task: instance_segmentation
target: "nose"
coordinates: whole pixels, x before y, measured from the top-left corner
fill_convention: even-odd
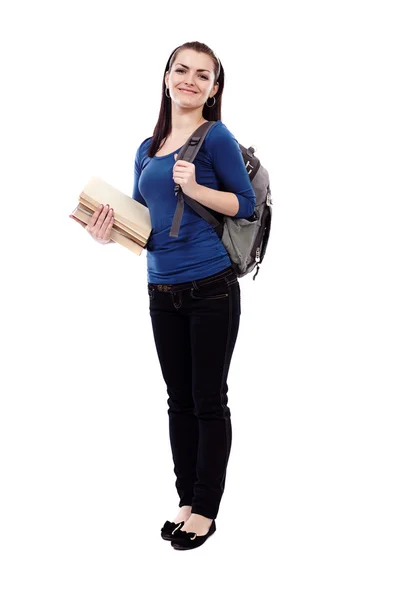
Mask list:
[[[193,86],[193,76],[190,72],[186,74],[186,78],[185,79],[186,85],[191,86]]]

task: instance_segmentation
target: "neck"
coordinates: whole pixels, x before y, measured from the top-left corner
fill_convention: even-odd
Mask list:
[[[202,115],[202,107],[188,111],[183,110],[173,104],[172,109],[171,118],[172,122],[171,135],[176,136],[187,134],[189,134],[195,130],[201,123],[206,121]]]

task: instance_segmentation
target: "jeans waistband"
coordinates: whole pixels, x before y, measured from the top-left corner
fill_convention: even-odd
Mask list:
[[[191,281],[174,284],[156,284],[148,283],[148,290],[153,289],[159,291],[172,292],[176,292],[180,291],[189,290],[193,288],[197,289],[208,283],[222,279],[226,279],[227,283],[232,283],[237,280],[237,276],[232,266],[231,266],[211,276]]]

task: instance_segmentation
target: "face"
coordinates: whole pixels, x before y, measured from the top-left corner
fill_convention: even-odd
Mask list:
[[[204,53],[199,53],[190,49],[184,49],[177,54],[170,72],[166,73],[165,81],[166,85],[169,89],[171,100],[182,107],[190,107],[195,108],[203,105],[207,100],[215,95],[218,89],[218,84],[214,84],[215,73],[214,72],[214,62],[210,56]]]

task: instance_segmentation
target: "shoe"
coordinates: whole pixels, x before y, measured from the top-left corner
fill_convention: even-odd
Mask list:
[[[184,521],[178,523],[172,522],[171,522],[167,520],[164,525],[161,529],[161,536],[164,540],[168,540],[169,541],[173,539],[172,536],[173,531],[179,529],[184,525]]]
[[[175,550],[186,550],[195,548],[201,545],[216,531],[216,527],[215,520],[213,520],[209,530],[206,535],[200,536],[193,532],[187,532],[180,529],[174,531],[171,540],[171,544]]]

